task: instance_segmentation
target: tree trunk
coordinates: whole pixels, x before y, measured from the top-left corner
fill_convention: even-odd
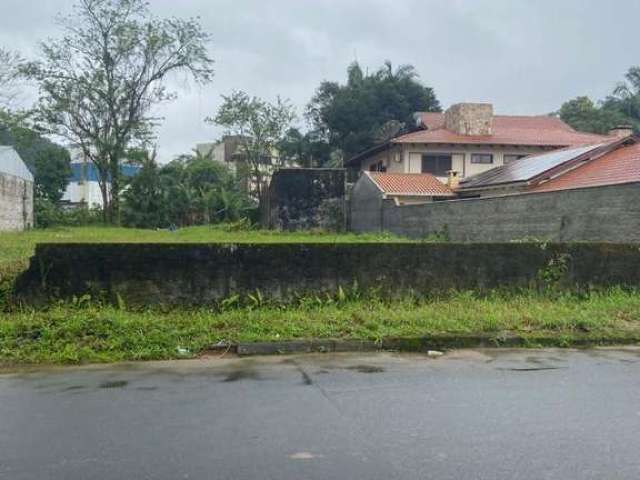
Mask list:
[[[112,175],[111,183],[111,187],[110,220],[112,224],[116,226],[120,226],[120,185],[120,179],[118,174],[114,174],[116,175]]]
[[[106,182],[100,180],[99,185],[100,189],[103,203],[102,208],[102,216],[104,225],[109,223],[110,214],[109,213],[110,205],[108,193],[108,187]]]
[[[120,226],[120,197],[121,185],[120,156],[116,153],[111,153],[109,156],[110,189],[110,223],[116,226]]]

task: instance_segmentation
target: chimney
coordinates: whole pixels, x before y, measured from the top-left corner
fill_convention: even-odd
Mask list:
[[[458,177],[459,172],[454,170],[448,170],[447,172],[448,176],[447,181],[447,186],[452,190],[454,190],[458,188],[459,184],[459,175]]]
[[[617,137],[618,138],[622,138],[627,137],[633,135],[633,130],[632,126],[628,125],[618,125],[609,130],[609,136]]]
[[[481,136],[487,136],[492,135],[493,117],[493,109],[492,104],[484,103],[460,103],[450,106],[445,113],[445,128],[460,135]]]

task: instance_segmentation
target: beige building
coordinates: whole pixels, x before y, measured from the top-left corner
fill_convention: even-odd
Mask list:
[[[203,155],[210,155],[214,161],[222,163],[226,165],[237,175],[241,182],[241,186],[245,191],[252,192],[256,191],[255,177],[249,173],[250,166],[246,162],[245,156],[242,152],[242,137],[236,136],[228,135],[216,142],[200,143],[196,145],[196,151]],[[272,175],[279,164],[278,152],[274,151],[271,156],[265,156],[260,163],[259,168],[263,178],[263,184],[268,185]]]
[[[359,154],[347,162],[348,167],[362,171],[378,171],[394,173],[429,173],[445,183],[450,172],[454,171],[460,179],[478,174],[526,156],[554,149],[595,143],[610,138],[576,131],[558,118],[547,116],[516,116],[494,115],[492,105],[484,103],[461,103],[451,106],[445,113],[416,112],[416,129],[412,132],[399,136]]]

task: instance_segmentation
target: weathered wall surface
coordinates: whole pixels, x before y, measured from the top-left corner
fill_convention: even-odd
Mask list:
[[[492,104],[472,103],[458,103],[450,106],[445,113],[445,129],[464,135],[492,135],[493,109]]]
[[[381,225],[382,221],[383,195],[381,191],[369,180],[363,175],[354,185],[350,193],[350,198],[349,203],[350,207],[349,224],[350,230],[360,233],[367,232],[378,232],[382,231]]]
[[[389,297],[441,292],[472,289],[481,290],[499,287],[528,287],[546,277],[558,278],[559,286],[584,288],[615,285],[640,286],[640,251],[636,244],[549,244],[513,243],[503,244],[401,243],[395,244],[278,244],[256,245],[156,244],[57,244],[39,245],[29,268],[17,281],[18,298],[31,302],[52,298],[69,298],[87,293],[114,299],[121,298],[128,305],[207,305],[236,294],[243,295],[260,291],[264,298],[289,299],[299,295],[335,294],[339,286],[347,290],[356,283],[360,292],[375,289],[378,295]]]
[[[376,200],[375,192],[361,192],[351,197],[351,229],[356,232],[390,231],[397,234],[416,238],[446,232],[452,241],[502,242],[530,238],[553,241],[583,241],[640,242],[640,184],[630,184],[553,192],[535,193],[488,198],[435,202],[430,204],[397,206],[392,202]]]
[[[34,222],[33,211],[33,183],[27,180],[11,175],[0,173],[0,231],[13,231],[22,230],[32,227]]]
[[[317,228],[340,231],[345,229],[346,208],[345,191],[345,169],[340,169],[294,168],[277,170],[274,174],[269,187],[268,211],[269,227],[284,230],[295,230]]]

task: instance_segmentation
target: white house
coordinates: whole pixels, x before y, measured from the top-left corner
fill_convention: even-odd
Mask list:
[[[0,231],[13,230],[23,230],[34,226],[34,177],[16,151],[11,146],[0,146]]]

